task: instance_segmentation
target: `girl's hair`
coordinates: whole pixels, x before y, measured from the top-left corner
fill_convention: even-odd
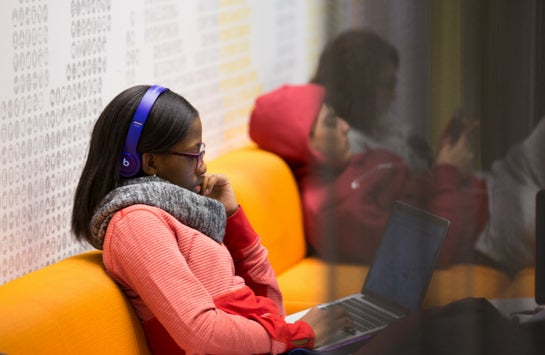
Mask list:
[[[149,86],[142,85],[130,88],[120,93],[106,106],[96,122],[92,132],[87,159],[80,178],[75,194],[72,215],[72,230],[78,240],[84,239],[89,240],[91,236],[90,225],[91,218],[102,200],[108,193],[120,185],[122,181],[119,171],[119,161],[129,127],[137,107]],[[139,153],[160,153],[168,150],[186,137],[190,126],[199,115],[197,111],[189,102],[179,95],[171,91],[165,91],[158,97],[149,114],[143,129],[137,149]]]
[[[353,127],[365,131],[373,127],[377,118],[376,97],[377,89],[380,84],[379,79],[380,72],[389,64],[399,66],[399,58],[396,48],[372,31],[365,29],[353,29],[342,33],[328,43],[321,54],[316,72],[311,80],[312,83],[323,85],[326,90],[325,102],[331,106],[339,116],[343,118]]]

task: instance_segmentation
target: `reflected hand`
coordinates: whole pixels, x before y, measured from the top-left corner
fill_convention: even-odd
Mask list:
[[[455,167],[464,175],[468,175],[471,171],[472,164],[473,158],[473,154],[470,149],[467,135],[464,134],[456,141],[452,143],[447,143],[443,145],[439,152],[437,156],[436,163],[439,164],[447,164],[451,165]]]
[[[470,135],[479,127],[480,121],[470,121],[458,114],[454,114],[447,124],[440,138],[438,153],[436,160],[436,164],[448,164],[457,168],[462,174],[466,175],[471,172],[472,163],[474,155],[471,151],[469,140],[470,140]]]
[[[463,136],[467,137],[472,133],[479,127],[480,123],[479,121],[470,121],[462,116],[458,113],[454,113],[446,125],[441,135],[439,142],[439,152],[445,145],[449,144],[453,145]]]

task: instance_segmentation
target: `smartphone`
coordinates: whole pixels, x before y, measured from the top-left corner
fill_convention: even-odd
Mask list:
[[[456,143],[461,136],[465,128],[465,124],[463,118],[463,114],[462,110],[455,110],[447,126],[446,131],[447,135],[450,139],[452,143]]]

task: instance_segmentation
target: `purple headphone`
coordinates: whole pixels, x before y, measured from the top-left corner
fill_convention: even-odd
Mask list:
[[[143,127],[154,103],[161,94],[170,89],[156,85],[152,85],[147,91],[142,98],[136,110],[131,123],[129,127],[125,143],[120,157],[119,166],[119,172],[122,177],[127,178],[134,176],[140,171],[141,165],[141,155],[138,153],[137,148]]]

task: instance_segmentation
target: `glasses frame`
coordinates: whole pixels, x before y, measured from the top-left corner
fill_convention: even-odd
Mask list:
[[[203,161],[203,156],[205,155],[206,149],[206,144],[204,143],[200,143],[199,146],[199,151],[198,153],[178,152],[172,151],[168,151],[163,154],[166,154],[180,156],[187,157],[195,159],[195,170],[199,170],[198,169],[201,165]]]

